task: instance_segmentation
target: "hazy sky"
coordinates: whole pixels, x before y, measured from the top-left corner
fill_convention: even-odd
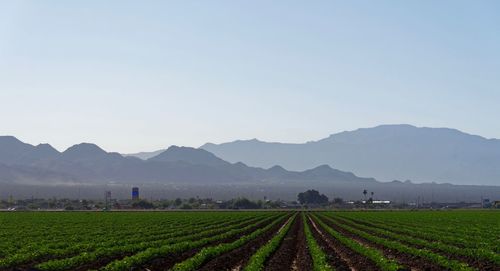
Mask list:
[[[268,1],[11,1],[0,1],[0,134],[13,135],[28,143],[47,142],[61,150],[79,142],[95,142],[108,151],[132,152],[158,149],[172,144],[198,146],[206,142],[216,143],[241,139],[257,138],[268,141],[299,142],[319,139],[340,131],[391,123],[407,123],[419,126],[450,127],[489,137],[500,137],[500,1]]]

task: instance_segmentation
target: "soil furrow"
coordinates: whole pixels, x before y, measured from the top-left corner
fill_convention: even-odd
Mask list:
[[[181,262],[193,256],[200,251],[204,247],[200,247],[183,253],[175,254],[168,255],[167,257],[159,258],[152,261],[142,267],[134,270],[143,270],[154,271],[167,270],[173,267],[177,263]],[[265,226],[265,222],[262,222],[257,225],[246,231],[229,238],[212,242],[204,246],[205,247],[213,246],[224,243],[229,243],[233,242],[246,235],[256,230]],[[280,226],[282,225],[278,223],[276,227]],[[213,270],[218,270],[217,268]]]
[[[442,271],[446,269],[438,265],[428,261],[420,257],[394,250],[368,240],[350,232],[336,225],[332,222],[326,219],[322,219],[322,221],[336,231],[358,242],[367,247],[377,249],[383,253],[385,257],[389,259],[393,259],[400,263],[401,265],[406,266],[409,270],[413,270],[417,271],[421,270],[430,271]]]
[[[52,260],[57,260],[74,257],[80,254],[70,254],[72,255],[58,256],[47,256],[43,258],[24,263],[15,267],[2,269],[0,267],[0,271],[40,271],[35,266],[42,263]],[[83,271],[100,267],[104,266],[111,262],[130,256],[134,255],[134,253],[122,253],[124,254],[114,256],[106,257],[100,257],[97,261],[79,266],[80,267],[74,267],[71,271]],[[248,223],[244,224],[242,227],[252,224],[251,220],[248,220]],[[229,226],[233,225],[237,223],[233,223],[226,225]],[[88,252],[93,252],[92,250]]]
[[[295,220],[292,226],[279,247],[268,260],[265,267],[265,271],[285,271],[296,270],[303,271],[312,270],[312,261],[308,252],[304,231],[302,218],[299,214]]]
[[[328,263],[338,271],[345,271],[349,270],[358,271],[373,271],[378,269],[375,263],[363,256],[342,244],[337,240],[323,230],[308,216],[308,222],[315,238],[318,244],[327,255],[328,257]]]
[[[370,230],[363,229],[356,225],[357,222],[351,220],[345,219],[346,220],[331,218],[340,223],[345,223],[350,226],[356,229],[364,231],[372,235],[386,239],[399,242],[403,244],[408,246],[413,247],[420,249],[425,249],[441,255],[450,259],[466,263],[470,266],[479,270],[486,271],[490,271],[499,270],[500,267],[491,262],[484,260],[479,260],[475,258],[468,257],[461,255],[452,254],[445,251],[439,249],[431,248],[416,244],[403,240]],[[358,223],[364,225],[366,223]],[[417,236],[413,238],[418,238]],[[426,242],[431,242],[430,240]]]
[[[170,267],[174,264],[190,257],[200,249],[196,249],[183,253],[175,254],[171,254],[164,258],[155,259],[149,263],[142,267],[133,268],[135,270],[166,270],[162,266],[163,262]],[[111,257],[103,257],[94,262],[82,265],[78,267],[73,268],[72,271],[77,271],[96,270],[116,260],[120,260],[126,257],[134,255],[134,253],[126,253]],[[262,222],[248,230],[243,233],[241,233],[234,237],[223,240],[212,242],[208,245],[213,245],[218,243],[227,242],[232,242],[234,238],[239,238],[244,235],[257,229],[264,226],[264,222]],[[250,225],[255,222],[250,221],[241,225],[243,227]],[[23,270],[36,271],[37,269],[33,268],[21,269]]]
[[[272,228],[255,239],[238,248],[227,253],[225,253],[209,261],[199,268],[198,270],[207,271],[211,271],[216,270],[220,271],[227,270],[241,270],[246,264],[250,258],[259,248],[267,243],[282,227],[289,219],[285,219],[282,223],[278,223]]]

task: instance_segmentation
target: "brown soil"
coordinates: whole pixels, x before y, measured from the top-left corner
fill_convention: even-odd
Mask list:
[[[278,223],[271,229],[261,235],[255,239],[236,249],[227,253],[221,255],[211,260],[206,263],[198,270],[205,271],[211,271],[215,270],[219,271],[228,270],[241,270],[246,264],[250,258],[257,250],[268,242],[280,229],[284,225],[285,221],[281,222],[283,223]]]
[[[288,271],[292,270],[301,271],[305,271],[312,270],[312,260],[308,252],[307,242],[306,241],[304,231],[302,216],[298,215],[278,249],[272,255],[267,262],[264,271]]]
[[[387,259],[393,259],[402,265],[407,267],[403,270],[414,270],[437,271],[441,271],[448,270],[444,268],[426,260],[420,257],[400,252],[375,243],[354,234],[348,231],[341,228],[330,221],[326,219],[322,219],[323,222],[335,230],[346,236],[351,238],[364,245],[378,250],[382,252]]]
[[[379,269],[373,261],[345,246],[326,232],[317,224],[310,219],[308,219],[308,223],[315,238],[317,243],[327,255],[328,263],[338,271],[354,270],[361,271],[374,271]]]

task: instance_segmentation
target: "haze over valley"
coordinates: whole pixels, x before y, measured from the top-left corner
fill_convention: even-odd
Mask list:
[[[360,190],[376,191],[376,197],[399,201],[407,201],[419,197],[432,201],[446,201],[473,200],[483,197],[494,197],[500,194],[500,187],[496,180],[500,179],[499,170],[495,166],[500,160],[500,141],[466,134],[453,129],[419,128],[408,125],[384,125],[339,133],[322,140],[300,144],[267,143],[256,140],[241,140],[217,145],[208,143],[198,148],[171,146],[164,150],[123,155],[115,152],[107,152],[93,143],[80,143],[60,152],[48,144],[31,145],[20,141],[12,136],[0,136],[0,182],[3,188],[1,197],[11,194],[27,197],[33,196],[35,190],[39,196],[98,197],[106,187],[114,189],[117,196],[128,197],[130,186],[141,185],[151,197],[164,197],[177,195],[229,198],[239,195],[254,198],[269,197],[287,199],[293,199],[298,191],[309,188],[316,188],[330,194],[355,199],[360,197]]]

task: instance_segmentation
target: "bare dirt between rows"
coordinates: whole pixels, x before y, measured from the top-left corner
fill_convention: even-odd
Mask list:
[[[275,252],[271,256],[266,263],[264,270],[267,271],[288,271],[292,270],[301,271],[305,271],[312,270],[312,260],[309,254],[304,232],[302,216],[298,215],[293,224],[284,238],[281,244]]]
[[[277,224],[269,230],[265,232],[255,239],[250,241],[244,245],[238,248],[227,253],[221,255],[209,261],[199,268],[198,270],[207,271],[211,271],[218,270],[216,271],[231,270],[241,270],[246,264],[250,258],[257,250],[268,242],[282,227],[290,217],[288,215],[286,220],[282,222]]]
[[[345,271],[349,270],[362,271],[375,271],[379,269],[374,262],[362,255],[345,246],[329,234],[313,221],[309,217],[308,223],[315,239],[318,244],[327,256],[328,263],[338,271]]]
[[[449,270],[445,268],[440,266],[439,266],[420,257],[400,252],[375,243],[368,240],[350,232],[336,225],[330,221],[326,219],[322,219],[323,222],[335,230],[348,237],[349,237],[367,247],[371,247],[380,251],[389,259],[393,259],[408,269],[404,270],[417,270],[434,271],[438,271]]]
[[[451,259],[466,263],[470,266],[479,270],[486,271],[496,271],[500,270],[500,266],[499,266],[492,262],[475,258],[458,255],[449,253],[438,249],[430,248],[419,245],[413,244],[409,242],[402,240],[369,230],[359,228],[356,224],[359,224],[374,228],[386,230],[370,223],[365,222],[351,219],[344,218],[336,220],[342,223],[345,223],[354,228],[365,231],[372,235],[373,235],[390,240],[397,241],[403,244],[408,246],[413,247],[420,249],[426,249],[443,256]],[[421,239],[427,242],[431,242],[434,240]],[[414,238],[422,239],[417,236],[409,235]],[[400,233],[396,231],[394,232],[403,235],[406,233]],[[454,246],[449,244],[447,245]]]
[[[202,247],[194,249],[181,253],[175,254],[171,254],[166,257],[155,259],[144,265],[142,267],[133,269],[134,270],[143,270],[154,271],[167,270],[173,267],[177,263],[181,262],[193,256],[200,251]],[[208,243],[203,247],[213,246],[224,243],[230,243],[235,241],[248,234],[249,234],[258,229],[264,227],[266,222],[262,222],[253,227],[243,232],[226,239],[216,241]],[[276,224],[280,226],[280,223]],[[213,270],[218,270],[217,268]],[[241,226],[245,227],[246,225]]]

